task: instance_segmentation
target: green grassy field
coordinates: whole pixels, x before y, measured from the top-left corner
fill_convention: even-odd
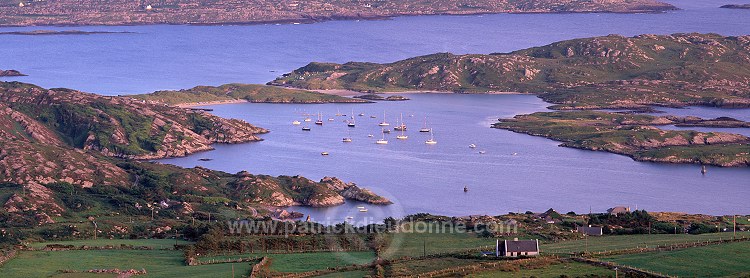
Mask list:
[[[162,250],[76,250],[74,251],[57,251],[53,252],[41,251],[32,251],[22,252],[14,259],[8,262],[0,268],[0,277],[10,278],[17,277],[47,277],[59,275],[58,271],[67,269],[83,271],[91,269],[107,269],[118,268],[122,270],[127,269],[145,269],[150,277],[208,277],[231,276],[232,264],[221,264],[198,266],[184,266],[182,252]],[[253,266],[249,263],[234,263],[235,273],[246,275]]]
[[[433,259],[413,260],[392,264],[386,267],[386,276],[391,277],[421,273],[423,273],[437,270],[454,267],[468,265],[479,262],[478,260],[469,260],[453,258],[435,258]]]
[[[605,258],[604,260],[674,276],[693,277],[738,277],[750,275],[750,242],[740,242],[734,243],[684,249],[673,251],[635,254],[616,256]]]
[[[535,269],[524,269],[517,272],[497,271],[493,271],[470,275],[467,277],[478,278],[495,278],[518,277],[556,278],[566,275],[570,277],[583,277],[587,275],[596,275],[605,276],[609,275],[614,276],[614,272],[608,269],[575,262],[574,262],[551,265],[545,268]]]
[[[50,241],[29,243],[28,245],[34,248],[42,248],[50,244],[72,245],[77,247],[82,246],[108,246],[106,245],[118,246],[122,244],[136,246],[145,246],[157,249],[165,249],[172,248],[176,244],[192,244],[192,242],[182,240],[166,239],[99,239],[95,240],[80,240],[58,241]]]
[[[732,233],[712,233],[699,235],[679,234],[629,235],[594,237],[589,237],[588,242],[588,252],[595,252],[643,247],[652,247],[658,245],[663,245],[676,244],[690,242],[697,242],[732,238]],[[586,250],[586,240],[577,240],[573,241],[567,241],[555,243],[543,244],[539,247],[543,253],[561,253],[582,252]],[[737,233],[737,237],[750,237],[750,232],[744,232],[742,233]]]
[[[427,255],[440,253],[457,252],[467,249],[477,248],[487,246],[494,248],[495,240],[486,238],[479,238],[475,233],[447,233],[405,233],[391,234],[387,235],[390,245],[383,253],[383,258],[397,258],[406,256],[415,257],[423,256],[425,253],[425,246]]]
[[[314,253],[271,254],[261,253],[251,253],[238,255],[218,256],[202,257],[198,259],[202,261],[243,258],[252,257],[259,257],[266,256],[272,258],[271,270],[282,272],[302,272],[318,270],[349,265],[361,265],[371,263],[375,258],[374,252],[316,252]]]

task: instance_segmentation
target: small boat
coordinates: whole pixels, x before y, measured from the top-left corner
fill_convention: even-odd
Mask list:
[[[311,119],[310,118],[306,118],[305,120],[304,118],[304,122],[311,122]]]
[[[384,110],[384,115],[383,122],[382,122],[377,125],[382,126],[389,126],[389,122],[388,124],[386,120],[386,115]]]
[[[478,153],[480,154],[484,154],[487,152],[483,151],[479,151]]]
[[[385,132],[382,133],[383,135],[382,139],[377,140],[376,143],[377,144],[388,144],[388,142],[385,138]]]
[[[296,120],[291,123],[294,125],[300,125],[301,123],[302,122]]]
[[[390,129],[383,129],[383,133],[389,134],[391,131]]]
[[[348,137],[346,137],[342,139],[342,142],[352,142],[352,139]]]
[[[327,156],[330,154],[327,152],[321,152],[321,155],[323,156]]]
[[[214,159],[208,158],[200,158],[199,161],[211,161]]]
[[[364,113],[360,113],[359,116],[365,116],[365,114]]]
[[[309,127],[303,127],[302,130],[305,131],[309,131],[312,129]]]
[[[427,125],[427,117],[425,117],[424,124],[424,126],[418,131],[421,132],[425,133],[427,132],[431,132],[431,128],[428,128]]]
[[[368,137],[374,137],[374,135],[370,134],[368,134]]]
[[[430,130],[430,136],[431,134],[430,140],[429,138],[426,142],[425,140],[425,144],[432,145],[438,144],[437,143],[436,139],[435,141],[434,138],[433,134]]]
[[[363,209],[359,209],[359,212],[368,212],[368,209],[364,208]]]
[[[359,206],[356,208],[361,209],[365,209],[365,206]]]
[[[511,155],[516,156],[519,154],[515,152]]]
[[[704,176],[707,172],[707,169],[705,165],[701,165],[701,172]]]
[[[335,116],[342,116],[343,114],[342,115],[339,109],[337,109],[337,114],[336,112]]]
[[[318,120],[314,123],[317,125],[323,125],[322,115],[319,112],[318,116]]]
[[[476,148],[476,145],[475,144],[471,144],[470,143],[469,148],[473,148],[471,149]]]
[[[334,118],[329,118],[328,121],[334,121]]]
[[[376,116],[372,115],[371,114],[370,118],[376,118]]]
[[[468,192],[468,186],[465,186],[464,188],[464,192]]]
[[[353,217],[349,216],[345,218],[349,220],[353,219]]]

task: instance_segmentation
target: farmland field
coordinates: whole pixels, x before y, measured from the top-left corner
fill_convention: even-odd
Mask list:
[[[674,276],[703,277],[721,277],[730,276],[734,277],[750,275],[750,242],[741,242],[707,246],[677,250],[677,251],[645,253],[616,256],[605,258],[604,260]]]

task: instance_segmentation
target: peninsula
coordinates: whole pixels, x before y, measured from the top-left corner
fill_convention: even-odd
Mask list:
[[[432,91],[465,93],[519,92],[536,94],[545,101],[556,104],[552,109],[593,109],[610,108],[629,109],[642,108],[654,105],[677,107],[698,105],[733,108],[750,107],[750,50],[750,36],[728,36],[692,33],[690,34],[622,36],[617,35],[569,40],[508,53],[458,55],[443,53],[422,56],[386,64],[355,62],[340,64],[314,62],[276,79],[268,84],[314,90],[323,89],[340,89],[364,92]]]
[[[552,0],[508,0],[494,1],[488,0],[466,1],[439,0],[421,1],[412,0],[402,1],[377,1],[373,0],[359,1],[352,0],[332,1],[309,0],[301,1],[273,1],[269,0],[251,1],[246,0],[234,1],[225,1],[182,0],[174,2],[137,2],[117,0],[111,0],[104,2],[92,0],[61,0],[55,1],[43,0],[37,1],[4,2],[0,11],[0,26],[71,25],[131,25],[154,24],[248,24],[288,22],[301,23],[343,19],[376,19],[412,15],[458,15],[500,13],[637,13],[661,12],[678,9],[672,5],[654,0],[611,0],[607,1],[575,0],[558,1]]]
[[[658,126],[687,124],[691,126],[747,126],[749,123],[726,118],[707,120],[692,118],[683,118],[670,116],[660,117],[646,115],[585,111],[570,111],[566,112],[540,112],[527,115],[520,115],[510,119],[501,119],[493,127],[536,136],[540,136],[563,142],[562,146],[627,155],[638,161],[645,161],[675,163],[690,163],[730,167],[743,166],[750,166],[750,138],[741,135],[719,132],[700,132],[688,130],[661,130]]]
[[[134,32],[129,32],[99,31],[91,31],[69,30],[64,30],[60,31],[52,30],[36,30],[32,31],[20,31],[0,32],[0,35],[24,35],[35,36],[40,35],[38,36],[49,35],[82,35],[103,34],[134,34]]]
[[[148,94],[136,95],[132,95],[131,97],[148,101],[162,103],[177,106],[188,106],[238,102],[271,103],[293,103],[302,104],[325,103],[367,103],[370,101],[327,94],[306,90],[292,89],[265,85],[232,83],[223,85],[217,87],[211,86],[199,86],[189,89],[173,91],[159,91]]]

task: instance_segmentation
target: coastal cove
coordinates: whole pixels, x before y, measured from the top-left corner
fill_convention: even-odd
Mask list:
[[[559,142],[489,127],[499,119],[546,110],[548,104],[531,95],[404,94],[412,100],[403,102],[380,102],[373,104],[320,104],[312,105],[247,103],[207,106],[218,116],[239,118],[269,129],[270,133],[262,135],[263,141],[237,145],[215,145],[216,150],[179,158],[158,161],[185,167],[199,166],[230,172],[247,171],[275,175],[302,175],[317,179],[327,176],[336,176],[347,182],[354,182],[392,200],[393,206],[367,206],[369,213],[359,213],[357,207],[363,204],[349,202],[339,207],[315,208],[295,207],[291,209],[307,214],[320,221],[342,221],[347,216],[378,219],[421,212],[455,216],[477,214],[495,215],[509,212],[542,211],[551,207],[579,212],[603,211],[612,206],[623,205],[654,211],[675,211],[712,214],[740,213],[750,188],[746,186],[750,173],[746,168],[727,168],[709,167],[707,176],[701,176],[699,165],[681,165],[638,162],[621,155],[559,147]],[[404,113],[404,120],[409,127],[407,141],[396,140],[395,131],[387,136],[389,145],[375,145],[381,130],[379,126],[384,109],[392,128],[400,113]],[[324,126],[311,125],[312,131],[301,131],[301,126],[292,125],[292,121],[305,119],[302,113],[324,113]],[[417,131],[424,123],[424,116],[428,117],[428,125],[433,128],[438,145],[430,146],[423,143],[430,136]],[[692,116],[710,116],[713,108],[691,107],[680,111]],[[342,121],[349,117],[335,117],[336,113],[350,114],[352,110],[365,116],[355,116],[357,127],[349,128]],[[729,116],[748,113],[748,109],[726,110]],[[341,137],[351,136],[353,143],[341,143]],[[707,200],[705,195],[717,196],[722,202]],[[477,149],[468,148],[468,144],[477,144]],[[330,156],[320,156],[325,150]],[[201,157],[214,160],[200,161]],[[464,185],[470,190],[464,193]],[[335,121],[326,121],[331,116]]]

